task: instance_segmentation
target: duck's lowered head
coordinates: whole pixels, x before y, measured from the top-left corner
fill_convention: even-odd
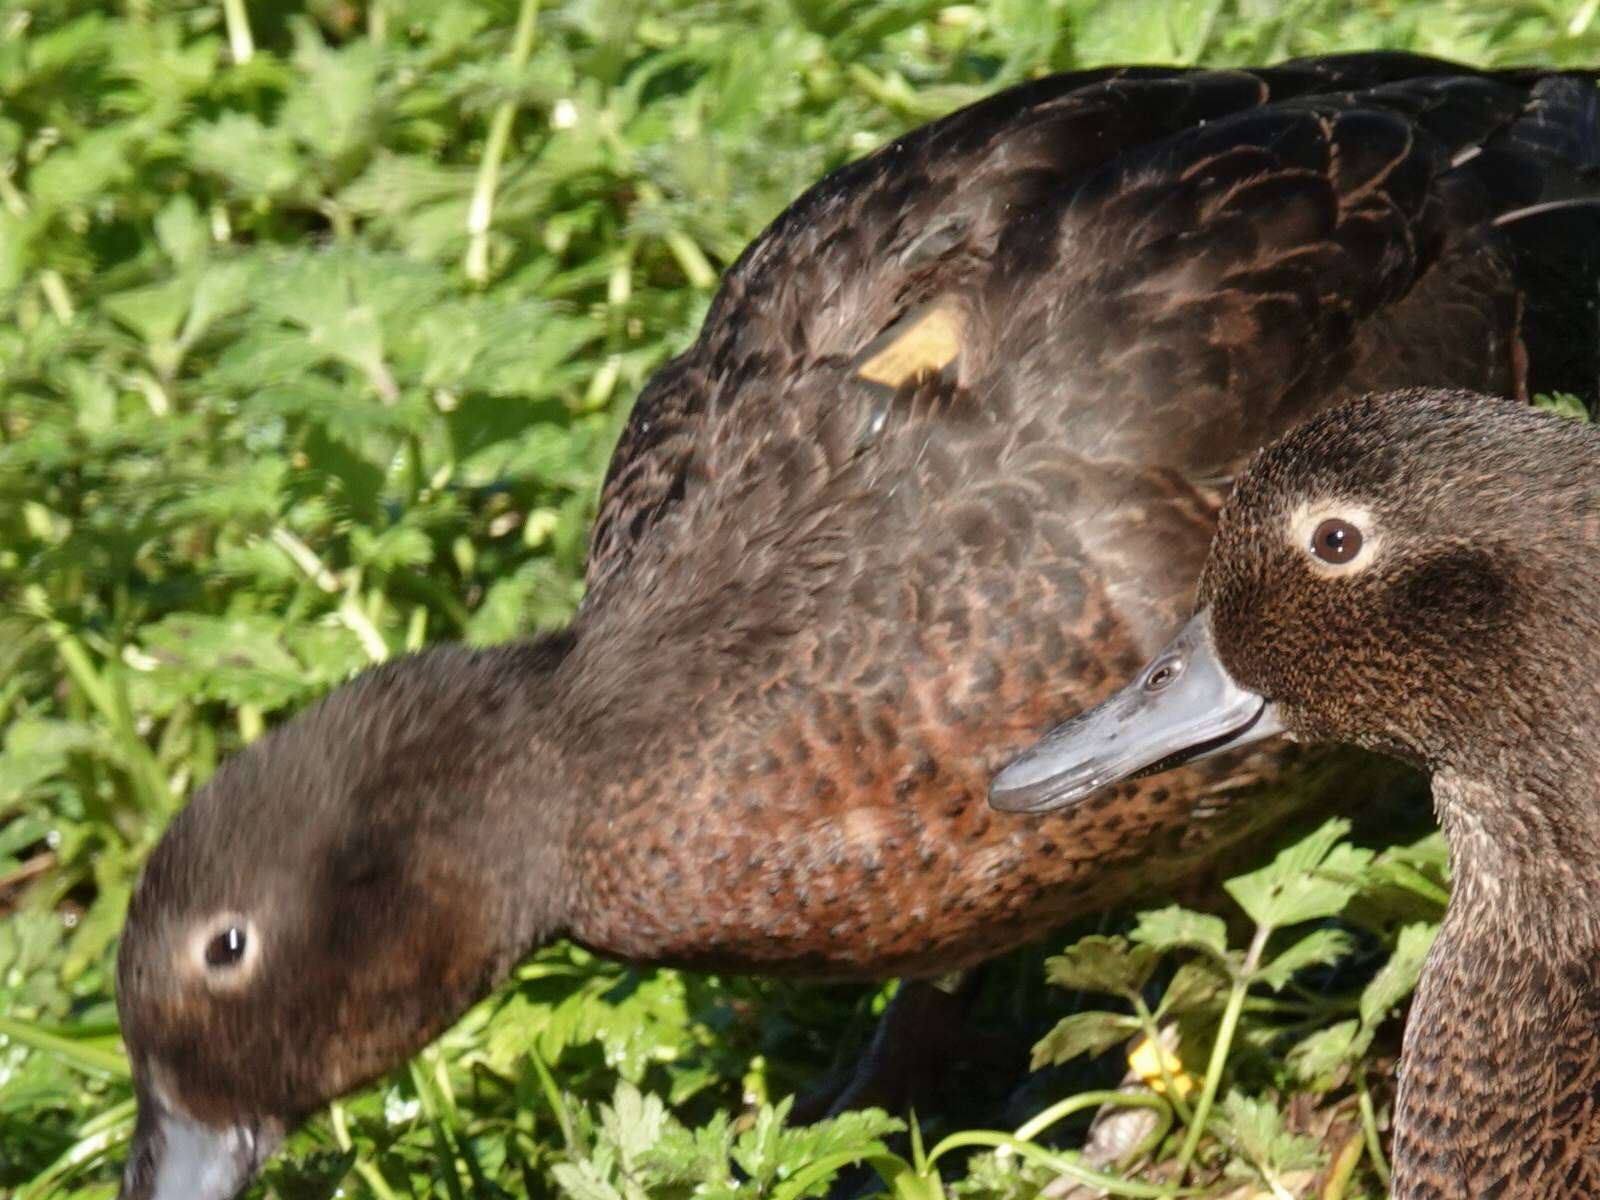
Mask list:
[[[132,900],[118,959],[118,1008],[134,1074],[140,1112],[122,1184],[122,1200],[225,1200],[240,1190],[291,1129],[331,1099],[403,1062],[489,989],[530,949],[561,933],[568,889],[564,845],[572,810],[559,795],[528,803],[551,790],[552,750],[536,719],[566,650],[560,638],[485,651],[437,650],[376,668],[229,760],[172,823],[148,862]]]
[[[1340,741],[1391,753],[1430,768],[1479,775],[1528,744],[1531,732],[1584,702],[1572,688],[1574,654],[1584,647],[1591,604],[1573,593],[1589,568],[1600,510],[1590,465],[1595,457],[1594,429],[1577,422],[1463,392],[1412,390],[1349,402],[1304,425],[1255,457],[1226,503],[1198,589],[1198,613],[1122,692],[1054,730],[994,779],[990,800],[1002,810],[1043,811],[1061,808],[1108,784],[1285,732],[1307,741]]]

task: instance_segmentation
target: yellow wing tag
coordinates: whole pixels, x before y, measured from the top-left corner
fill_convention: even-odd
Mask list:
[[[1131,1069],[1155,1093],[1165,1095],[1169,1078],[1180,1099],[1185,1098],[1197,1088],[1197,1081],[1185,1071],[1181,1059],[1174,1051],[1153,1041],[1147,1037],[1141,1037],[1129,1052],[1128,1061]]]
[[[916,309],[887,329],[861,352],[857,377],[896,390],[918,376],[943,371],[955,360],[961,349],[963,333],[962,316],[954,300],[947,297]]]

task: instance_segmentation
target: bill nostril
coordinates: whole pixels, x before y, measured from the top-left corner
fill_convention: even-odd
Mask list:
[[[1145,678],[1143,689],[1148,692],[1160,691],[1169,686],[1182,672],[1183,664],[1181,659],[1174,658],[1165,660],[1154,667]]]

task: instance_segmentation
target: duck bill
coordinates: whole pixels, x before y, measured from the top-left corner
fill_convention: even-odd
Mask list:
[[[1042,812],[1064,808],[1111,784],[1252,744],[1284,731],[1272,703],[1234,681],[1220,662],[1212,640],[1208,612],[1202,609],[1127,687],[1092,709],[1057,727],[1003,770],[990,785],[991,806],[1007,812]]]
[[[254,1122],[215,1128],[173,1112],[148,1096],[142,1098],[118,1200],[231,1200],[248,1184],[263,1160],[274,1151],[283,1134]]]

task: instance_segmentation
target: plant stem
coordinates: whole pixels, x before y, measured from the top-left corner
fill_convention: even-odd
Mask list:
[[[222,0],[222,4],[231,54],[236,65],[243,65],[253,58],[255,48],[246,10],[244,0]]]
[[[1327,1180],[1318,1200],[1343,1200],[1351,1178],[1363,1152],[1363,1135],[1359,1131],[1351,1136],[1335,1155],[1328,1169]]]
[[[397,1200],[396,1196],[374,1164],[367,1160],[355,1147],[349,1132],[345,1108],[336,1100],[330,1107],[329,1114],[336,1143],[341,1151],[348,1153],[353,1151],[357,1155],[352,1167],[379,1200]]]
[[[131,1133],[135,1115],[135,1101],[130,1098],[86,1122],[76,1131],[74,1143],[50,1165],[12,1193],[12,1200],[42,1200],[63,1194],[58,1181],[104,1155],[112,1147],[128,1139]]]
[[[53,269],[47,269],[40,272],[40,286],[51,309],[57,320],[64,325],[70,323],[76,315],[71,296],[64,279],[59,272]]]
[[[1012,1136],[1021,1141],[1032,1140],[1047,1128],[1075,1113],[1093,1107],[1111,1106],[1116,1107],[1138,1107],[1161,1111],[1169,1107],[1166,1099],[1147,1092],[1129,1092],[1102,1090],[1077,1094],[1048,1107],[1017,1128]],[[942,1152],[943,1144],[933,1152],[936,1159]]]
[[[1167,1101],[1186,1125],[1192,1120],[1192,1114],[1169,1068],[1167,1054],[1158,1051],[1157,1059],[1166,1093]],[[1158,1048],[1162,1047],[1161,1032],[1156,1023],[1154,1015],[1141,997],[1136,994],[1131,998],[1145,1038]]]
[[[46,1031],[27,1022],[0,1015],[0,1035],[35,1050],[50,1054],[83,1069],[120,1079],[128,1079],[131,1074],[127,1059],[118,1052],[87,1044],[70,1037]]]
[[[1186,1180],[1212,1107],[1251,980],[1258,966],[1272,928],[1262,924],[1257,928],[1241,968],[1235,976],[1209,1062],[1201,1094],[1199,1098],[1180,1153],[1176,1178],[1181,1183]]]
[[[1369,1157],[1386,1191],[1390,1183],[1391,1171],[1383,1152],[1377,1126],[1374,1108],[1364,1071],[1358,1069],[1356,1078],[1361,1118]]]
[[[169,813],[173,800],[172,789],[154,753],[136,728],[130,704],[115,663],[107,662],[100,670],[88,648],[45,609],[43,626],[68,674],[103,720],[109,725],[121,750],[121,762],[140,805],[147,815],[163,816]],[[46,603],[41,599],[35,602],[41,606]]]
[[[465,264],[465,272],[469,280],[480,286],[488,281],[489,236],[500,169],[506,150],[518,103],[513,99],[501,102],[493,114],[469,209],[467,223],[469,242]],[[532,48],[538,11],[538,0],[522,0],[508,61],[515,72],[526,64]]]
[[[716,284],[718,276],[697,243],[680,229],[669,229],[662,237],[691,285],[699,290],[707,290]],[[665,199],[659,188],[647,180],[640,180],[637,186],[640,200],[649,206],[664,207]]]
[[[984,1147],[994,1149],[1008,1149],[1019,1157],[1038,1163],[1109,1195],[1156,1200],[1168,1200],[1172,1197],[1195,1195],[1195,1189],[1143,1183],[1082,1166],[1075,1158],[1049,1151],[1034,1144],[997,1131],[973,1130],[951,1135],[943,1140],[929,1157],[930,1167],[937,1158],[948,1152],[969,1147]]]

